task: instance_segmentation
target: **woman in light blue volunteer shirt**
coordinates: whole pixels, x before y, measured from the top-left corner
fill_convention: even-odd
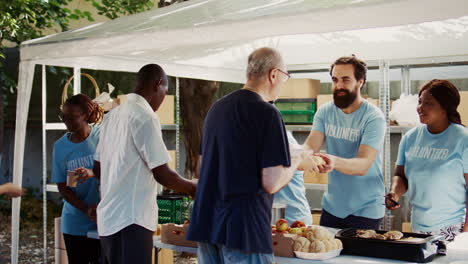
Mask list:
[[[463,126],[457,108],[460,103],[460,96],[456,87],[448,81],[435,79],[424,85],[419,93],[419,101],[417,109],[422,125],[412,129],[404,135],[400,143],[396,169],[390,192],[387,196],[386,203],[387,208],[393,210],[400,207],[390,200],[398,201],[405,192],[412,206],[412,231],[443,235],[450,242],[459,232],[468,232],[467,215],[468,157],[468,129]]]
[[[290,182],[278,192],[274,194],[274,203],[281,203],[286,205],[285,213],[285,217],[289,224],[291,224],[295,221],[301,221],[307,225],[312,225],[313,221],[310,207],[308,201],[306,197],[306,191],[304,182],[303,171],[296,170]],[[298,145],[296,140],[290,131],[287,131],[287,136],[290,146]]]
[[[91,230],[96,230],[96,207],[99,201],[98,181],[94,178],[87,179],[85,182],[79,183],[74,187],[67,186],[67,172],[81,167],[92,168],[94,161],[94,155],[99,138],[99,127],[91,124],[96,124],[102,119],[103,113],[102,109],[86,95],[78,94],[67,99],[63,106],[60,117],[67,127],[68,132],[55,142],[53,151],[52,182],[57,183],[59,191],[64,199],[64,204],[62,212],[61,229],[63,233],[69,264],[99,263],[100,253],[100,245],[99,240],[87,238],[87,232]]]

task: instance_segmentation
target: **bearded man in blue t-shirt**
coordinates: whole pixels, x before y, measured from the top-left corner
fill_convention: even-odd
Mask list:
[[[324,195],[322,202],[322,213],[320,225],[338,228],[345,228],[349,227],[369,229],[377,229],[385,213],[384,200],[384,180],[382,170],[381,150],[382,152],[386,124],[384,116],[380,109],[370,103],[361,96],[361,89],[366,82],[367,64],[354,56],[348,57],[342,57],[336,60],[331,66],[330,74],[332,79],[333,102],[325,104],[319,108],[314,118],[314,124],[304,146],[318,152],[325,142],[327,154],[315,154],[323,157],[327,164],[321,167],[321,172],[329,172],[329,178],[328,189]]]

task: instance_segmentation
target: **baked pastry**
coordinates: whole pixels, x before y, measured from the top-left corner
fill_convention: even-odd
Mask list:
[[[384,234],[385,237],[389,240],[396,240],[400,239],[404,236],[402,232],[393,230],[394,231],[389,231]]]
[[[329,231],[322,227],[318,226],[315,230],[314,234],[316,239],[320,240],[324,240],[331,239],[332,237]]]
[[[325,251],[328,252],[336,249],[336,245],[334,241],[329,239],[322,241],[325,246]]]
[[[356,232],[356,237],[363,238],[374,238],[376,234],[375,230],[370,230],[358,229]]]
[[[337,239],[333,239],[337,246],[337,249],[343,249],[343,245],[341,240]]]
[[[326,248],[325,244],[321,241],[316,239],[314,239],[310,242],[310,246],[309,251],[311,253],[324,253],[326,252]]]
[[[313,170],[316,167],[320,165],[325,165],[326,163],[324,159],[322,157],[318,156],[313,156],[306,152],[302,152],[301,155],[302,160],[299,165],[298,168],[305,171],[309,170]]]
[[[380,234],[375,234],[373,238],[376,239],[381,240],[385,240],[388,238],[384,235]]]
[[[294,251],[307,252],[309,252],[311,243],[307,238],[303,237],[298,237],[294,242],[293,247]]]

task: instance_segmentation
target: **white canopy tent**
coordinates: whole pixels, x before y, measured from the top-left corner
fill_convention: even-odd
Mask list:
[[[171,76],[244,83],[246,58],[251,51],[262,46],[276,47],[282,53],[289,70],[325,69],[338,56],[354,54],[377,66],[379,59],[399,63],[427,63],[444,59],[468,61],[468,2],[464,0],[257,0],[192,0],[155,10],[33,40],[22,43],[19,79],[13,177],[15,184],[21,185],[22,179],[26,125],[35,64],[50,65],[103,70],[136,72],[145,63],[159,63]],[[17,263],[17,256],[20,198],[14,198],[12,213],[12,263]]]

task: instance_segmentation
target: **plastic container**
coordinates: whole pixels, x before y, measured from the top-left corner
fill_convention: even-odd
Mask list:
[[[316,99],[312,98],[308,99],[279,99],[274,103],[279,110],[283,117],[283,121],[287,124],[312,124],[313,120],[316,110]]]
[[[191,212],[191,208],[193,203],[187,196],[179,195],[157,195],[158,213],[158,224],[172,223],[179,224],[183,224],[185,220],[189,220]]]

